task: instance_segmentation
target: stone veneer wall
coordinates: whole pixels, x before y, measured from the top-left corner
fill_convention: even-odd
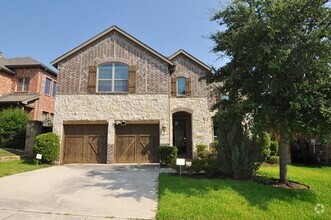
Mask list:
[[[196,144],[203,143],[209,144],[212,140],[212,126],[207,98],[171,98],[167,95],[157,94],[128,94],[118,95],[113,95],[58,95],[56,99],[55,111],[54,132],[60,135],[62,142],[64,141],[63,136],[63,122],[68,121],[98,121],[103,120],[108,121],[108,136],[107,140],[108,146],[108,150],[107,163],[114,163],[114,158],[115,128],[114,124],[116,120],[160,120],[160,145],[165,144],[172,145],[172,114],[178,111],[186,111],[192,114],[192,137],[193,151],[194,153]],[[166,126],[166,130],[162,133],[161,126]]]

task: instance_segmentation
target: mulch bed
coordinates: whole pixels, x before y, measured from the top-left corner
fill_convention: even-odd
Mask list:
[[[267,185],[270,185],[278,188],[289,189],[294,189],[307,190],[311,188],[308,185],[293,181],[289,181],[286,183],[281,183],[279,179],[269,178],[259,176],[255,176],[254,178],[253,176],[253,181]]]
[[[288,189],[307,190],[311,188],[307,185],[297,182],[293,181],[289,181],[286,183],[281,183],[278,179],[262,177],[263,176],[253,176],[252,181],[256,182],[261,184],[268,185],[279,188]],[[205,173],[198,173],[192,174],[190,175],[186,173],[182,173],[181,176],[188,178],[201,179],[226,179],[230,177],[226,176],[225,176],[219,173],[212,175]],[[176,173],[169,173],[169,175],[178,176],[180,175]]]

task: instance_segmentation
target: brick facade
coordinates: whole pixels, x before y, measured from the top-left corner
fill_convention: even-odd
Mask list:
[[[58,90],[59,95],[66,94],[87,94],[87,83],[89,66],[97,66],[104,63],[111,62],[119,62],[124,63],[130,66],[133,65],[137,66],[137,78],[136,89],[137,93],[167,94],[169,90],[168,83],[169,72],[168,69],[168,64],[161,60],[150,52],[143,48],[116,32],[113,32],[102,38],[60,63],[59,62],[58,69],[59,73],[58,78],[59,85]]]
[[[14,76],[11,75],[7,73],[3,72],[0,69],[0,96],[5,94],[12,93],[13,91],[13,86]]]
[[[54,112],[55,97],[52,94],[48,95],[44,94],[45,88],[45,83],[46,77],[51,80],[51,84],[50,89],[52,93],[52,87],[56,81],[56,76],[47,72],[42,69],[38,67],[33,68],[29,67],[16,67],[10,69],[16,73],[13,75],[7,74],[9,73],[0,72],[0,95],[3,95],[16,93],[23,93],[40,94],[40,98],[32,103],[33,108],[26,108],[26,110],[29,114],[30,119],[33,120],[42,121],[42,113],[43,111],[48,113],[49,118]],[[30,80],[29,87],[28,91],[24,92],[17,91],[17,79],[21,78],[29,78]]]

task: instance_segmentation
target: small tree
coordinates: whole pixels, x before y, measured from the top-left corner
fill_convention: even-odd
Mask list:
[[[271,139],[269,133],[265,132],[261,132],[258,136],[258,146],[260,150],[263,161],[270,157],[271,151],[270,147],[271,143]]]
[[[216,120],[220,125],[220,130],[218,136],[218,162],[220,171],[229,176],[238,179],[247,179],[253,176],[263,160],[261,149],[257,145],[256,139],[256,135],[250,134],[249,124],[244,124],[244,114],[240,111],[232,111],[226,108],[225,108],[217,114]]]
[[[330,134],[331,118],[331,107],[330,103],[331,95],[331,19],[330,0],[277,0],[273,1],[257,0],[234,0],[224,9],[216,13],[213,19],[223,28],[210,36],[215,43],[213,51],[229,57],[230,61],[225,65],[206,77],[208,83],[217,83],[215,94],[228,94],[233,107],[244,107],[252,116],[252,122],[259,126],[260,131],[267,130],[273,130],[280,135],[280,181],[286,183],[288,179],[287,174],[287,148],[289,147],[290,139],[294,134],[307,132],[320,134],[326,131]]]
[[[49,132],[50,133],[41,134],[36,137],[36,141],[34,146],[33,147],[34,154],[42,154],[42,157],[41,162],[48,163],[52,163],[58,158],[60,149],[60,141],[59,137],[55,133]]]
[[[27,124],[29,117],[27,113],[23,110],[19,108],[9,108],[0,112],[0,146],[3,147],[13,148],[24,149]]]

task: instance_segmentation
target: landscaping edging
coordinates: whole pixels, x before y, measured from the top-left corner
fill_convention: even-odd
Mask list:
[[[0,162],[5,162],[19,160],[22,158],[19,156],[4,156],[0,157]]]

